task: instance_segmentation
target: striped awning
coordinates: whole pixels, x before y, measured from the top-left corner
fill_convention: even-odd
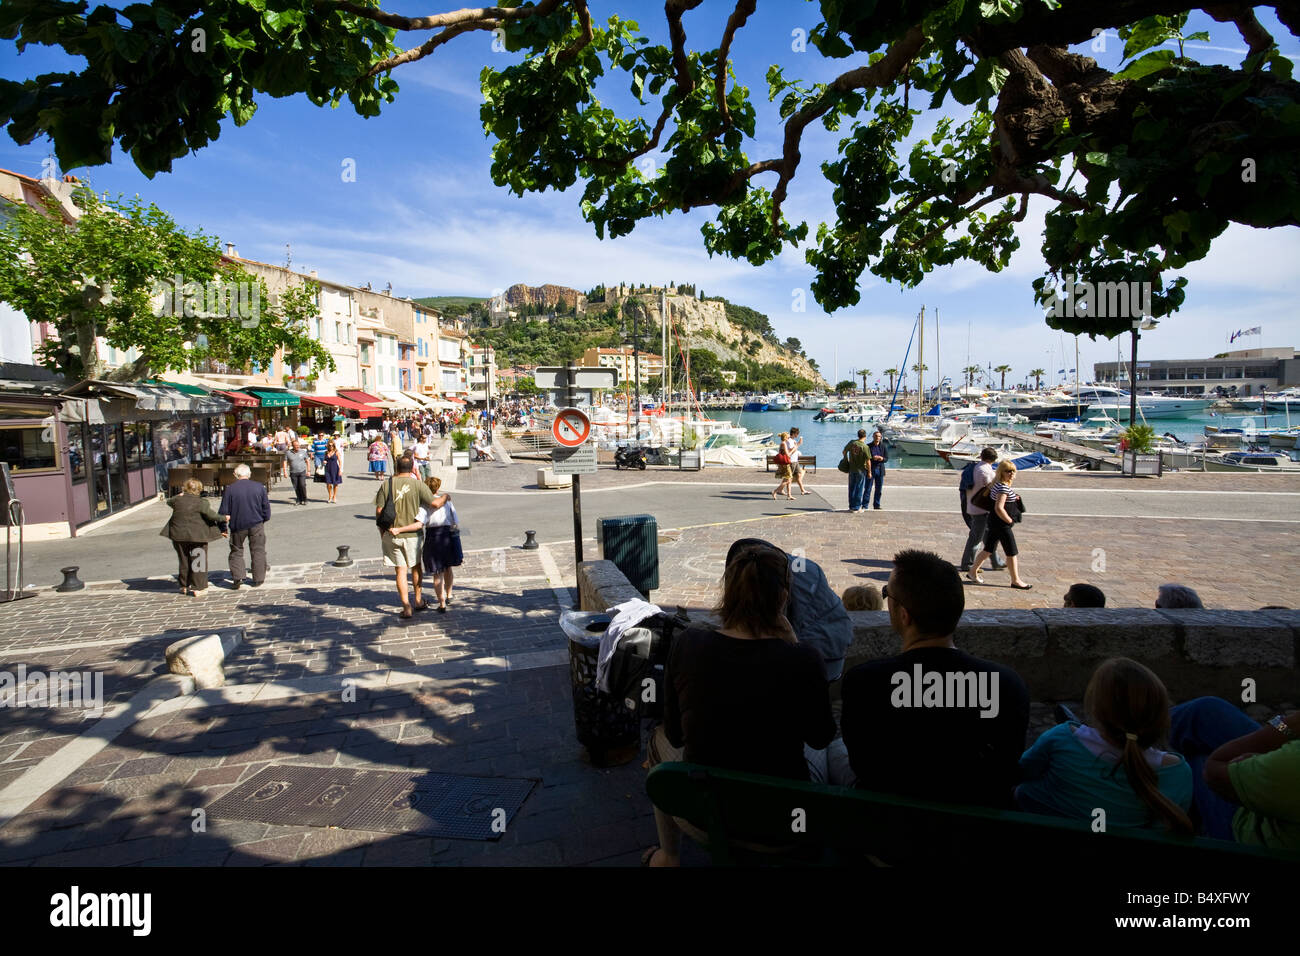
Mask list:
[[[299,407],[301,403],[299,397],[293,393],[252,388],[246,388],[240,390],[258,399],[261,407],[272,408]]]

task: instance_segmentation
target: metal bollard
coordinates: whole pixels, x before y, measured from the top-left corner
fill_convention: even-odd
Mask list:
[[[539,548],[539,546],[535,539],[536,531],[534,530],[525,530],[526,539],[522,546],[522,549],[527,550],[535,550]]]
[[[68,592],[81,590],[85,588],[85,583],[78,578],[77,574],[79,566],[64,567],[60,569],[65,579],[54,589],[58,592]]]
[[[333,566],[338,567],[344,567],[352,565],[355,562],[349,557],[350,545],[336,546],[338,550],[338,558],[333,562]]]

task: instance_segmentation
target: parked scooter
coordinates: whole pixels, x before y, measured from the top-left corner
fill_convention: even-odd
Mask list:
[[[641,447],[631,448],[627,446],[617,446],[614,461],[616,470],[624,468],[645,470],[647,466],[647,455]]]

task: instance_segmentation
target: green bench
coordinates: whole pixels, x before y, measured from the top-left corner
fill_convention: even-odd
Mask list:
[[[657,809],[686,820],[709,835],[707,849],[715,864],[867,864],[880,861],[910,868],[918,866],[1018,862],[1055,868],[1094,865],[1134,872],[1155,867],[1223,876],[1233,872],[1294,872],[1300,853],[1267,849],[1205,838],[1183,838],[1146,830],[1118,829],[1094,833],[1089,823],[1020,812],[928,802],[892,795],[717,769],[669,761],[653,768],[647,776],[646,791]],[[736,839],[782,848],[777,852],[760,852],[736,846]],[[795,832],[794,824],[802,822],[803,832]]]

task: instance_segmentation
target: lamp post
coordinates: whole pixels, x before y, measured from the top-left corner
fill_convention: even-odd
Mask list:
[[[632,311],[633,330],[630,343],[633,347],[634,367],[634,379],[636,408],[635,417],[636,441],[639,446],[640,440],[640,420],[641,412],[640,389],[639,360],[639,341],[640,337],[639,322],[639,308],[633,306]],[[628,344],[626,322],[625,318],[621,330],[624,344]]]
[[[1137,408],[1137,363],[1139,332],[1155,329],[1158,323],[1149,317],[1144,319],[1134,319],[1132,325],[1131,361],[1130,370],[1130,427],[1136,426]]]

